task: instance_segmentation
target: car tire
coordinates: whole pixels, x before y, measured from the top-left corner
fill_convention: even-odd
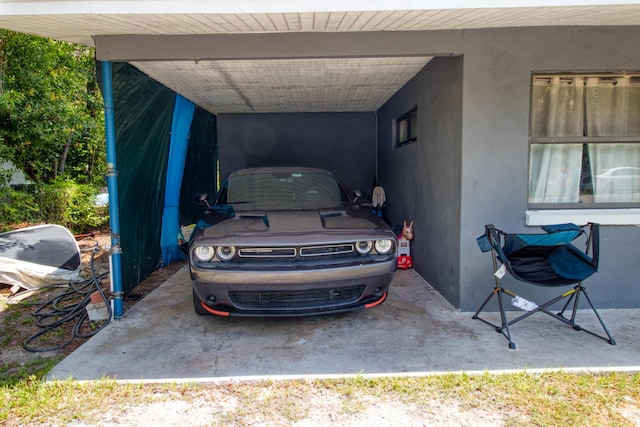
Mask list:
[[[193,298],[194,311],[199,315],[203,316],[205,315],[209,315],[210,313],[203,308],[201,302],[200,298],[196,294],[195,290],[192,290]]]

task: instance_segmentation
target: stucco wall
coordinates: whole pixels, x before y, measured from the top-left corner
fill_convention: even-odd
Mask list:
[[[371,193],[372,185],[375,175],[375,113],[306,113],[280,114],[219,114],[217,118],[220,170],[222,176],[237,168],[282,165],[291,165],[317,167],[331,170],[350,187]]]
[[[411,245],[411,253],[415,268],[426,280],[456,306],[459,300],[460,202],[461,174],[462,74],[462,57],[439,57],[429,62],[421,72],[387,102],[378,112],[378,149],[380,184],[384,186],[387,196],[387,206],[385,213],[391,223],[398,224],[413,220],[415,237]],[[406,146],[394,148],[393,133],[393,121],[417,105],[418,123],[417,142]]]
[[[527,206],[528,128],[531,73],[535,71],[579,71],[640,70],[640,27],[605,28],[601,27],[579,28],[550,28],[478,30],[465,31],[463,94],[462,165],[462,194],[460,242],[461,294],[460,309],[473,312],[491,290],[493,283],[490,255],[478,251],[475,238],[483,232],[485,224],[490,223],[510,232],[536,232],[540,229],[525,226],[525,213]],[[586,282],[590,296],[599,308],[640,307],[640,228],[633,226],[606,226],[601,229],[601,245],[600,270]],[[509,282],[511,288],[525,296],[532,295],[539,300],[553,293],[538,287]]]

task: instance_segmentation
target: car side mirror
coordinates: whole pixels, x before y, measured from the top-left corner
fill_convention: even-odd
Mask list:
[[[359,201],[360,200],[365,198],[365,195],[363,191],[361,190],[354,190],[354,196],[355,194],[354,203]]]
[[[203,193],[201,194],[197,194],[194,198],[195,203],[199,204],[203,204],[206,205],[206,206],[209,210],[211,207],[207,199],[208,199],[208,195],[207,193]]]

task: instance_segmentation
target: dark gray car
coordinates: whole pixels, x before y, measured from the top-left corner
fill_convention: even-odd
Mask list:
[[[372,307],[380,304],[386,299],[389,285],[396,267],[396,237],[387,224],[371,212],[369,208],[358,203],[354,194],[329,172],[310,168],[257,168],[234,171],[224,180],[213,204],[207,204],[206,195],[197,196],[198,200],[208,205],[206,213],[194,230],[189,245],[190,270],[193,281],[194,310],[199,314],[258,316],[299,316],[341,312]]]

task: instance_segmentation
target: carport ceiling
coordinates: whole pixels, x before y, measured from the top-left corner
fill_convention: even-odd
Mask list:
[[[110,49],[111,36],[139,37],[160,35],[159,43],[166,43],[173,36],[213,35],[247,35],[257,37],[295,33],[300,35],[347,33],[374,34],[503,27],[577,25],[640,25],[640,6],[633,1],[621,0],[614,5],[604,5],[595,0],[570,1],[556,0],[535,0],[523,8],[518,0],[504,0],[491,5],[479,0],[462,0],[452,7],[450,2],[439,0],[401,4],[388,0],[364,2],[352,0],[294,1],[281,0],[169,1],[140,0],[122,1],[0,1],[0,28],[8,29],[102,48],[103,54]],[[128,61],[154,79],[214,113],[356,111],[374,111],[418,72],[436,54],[455,54],[455,52],[407,52],[377,54],[369,47],[368,53],[325,55],[294,54],[284,56],[264,49],[259,56],[149,57],[144,49],[133,50],[125,57],[101,59]],[[362,48],[376,42],[360,38]]]
[[[277,112],[375,111],[421,69],[432,58],[428,57],[395,57],[391,58],[348,58],[245,60],[163,61],[132,61],[132,65],[202,107],[214,113]]]

